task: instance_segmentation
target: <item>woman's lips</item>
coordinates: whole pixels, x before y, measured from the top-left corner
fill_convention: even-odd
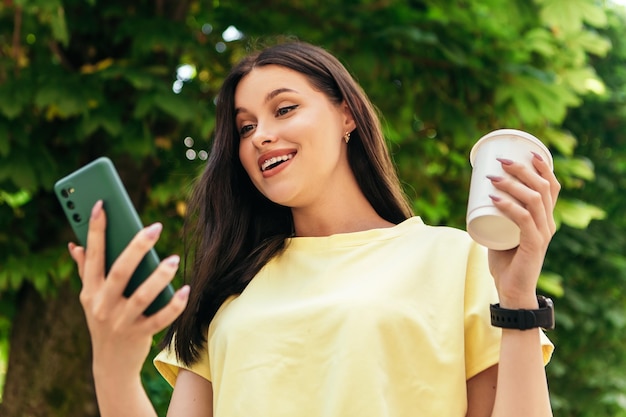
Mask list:
[[[296,155],[296,151],[286,151],[278,151],[265,154],[259,159],[259,167],[263,175],[263,177],[267,178],[275,175],[279,173],[288,166]]]
[[[278,150],[269,152],[262,155],[258,160],[258,164],[261,171],[264,172],[269,171],[290,160],[296,155],[296,151],[292,150]]]
[[[270,159],[265,160],[261,166],[261,170],[264,171],[269,170],[276,167],[277,165],[282,163],[293,158],[294,154],[290,154],[286,155],[280,156],[270,158]]]

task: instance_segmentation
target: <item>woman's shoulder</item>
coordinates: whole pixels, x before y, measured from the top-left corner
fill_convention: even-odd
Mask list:
[[[426,223],[418,216],[414,216],[397,225],[397,227],[405,228],[409,235],[418,236],[421,240],[426,238],[440,240],[450,240],[448,241],[464,244],[471,244],[474,242],[466,231],[456,227],[444,225],[431,225]]]

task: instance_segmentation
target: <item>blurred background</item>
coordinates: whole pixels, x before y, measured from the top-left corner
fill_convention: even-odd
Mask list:
[[[470,170],[468,152],[480,135],[504,127],[525,130],[544,140],[555,156],[555,171],[564,188],[555,212],[560,227],[548,251],[539,291],[554,298],[558,328],[549,335],[558,347],[547,369],[555,416],[626,416],[626,102],[626,10],[618,1],[586,0],[325,0],[251,0],[247,1],[193,0],[0,0],[0,393],[0,414],[4,417],[55,416],[97,416],[90,365],[90,341],[77,296],[80,283],[65,246],[74,236],[51,189],[56,180],[99,156],[109,156],[116,165],[145,223],[160,220],[166,226],[156,250],[162,255],[182,252],[180,233],[188,190],[205,163],[214,131],[215,94],[227,70],[251,49],[286,39],[305,40],[330,50],[348,67],[380,110],[393,156],[416,213],[427,222],[463,228]],[[164,416],[171,390],[147,361],[142,377],[160,414]]]

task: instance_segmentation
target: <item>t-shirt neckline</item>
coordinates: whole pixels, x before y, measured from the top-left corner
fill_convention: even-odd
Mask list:
[[[414,216],[409,218],[398,224],[387,228],[377,228],[361,231],[335,234],[327,236],[311,237],[293,237],[286,239],[286,245],[289,250],[300,250],[304,249],[309,250],[317,248],[327,249],[333,247],[357,246],[374,241],[378,241],[392,239],[405,233],[414,227],[424,225],[422,219],[418,216]]]

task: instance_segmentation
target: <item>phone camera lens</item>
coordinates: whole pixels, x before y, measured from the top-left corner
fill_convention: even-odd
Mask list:
[[[62,189],[61,191],[61,195],[65,198],[69,197],[69,193],[67,189]]]
[[[74,213],[72,217],[75,222],[79,222],[81,221],[81,217],[78,213]]]
[[[70,200],[68,202],[67,200],[66,206],[71,210],[75,208],[75,204]]]

